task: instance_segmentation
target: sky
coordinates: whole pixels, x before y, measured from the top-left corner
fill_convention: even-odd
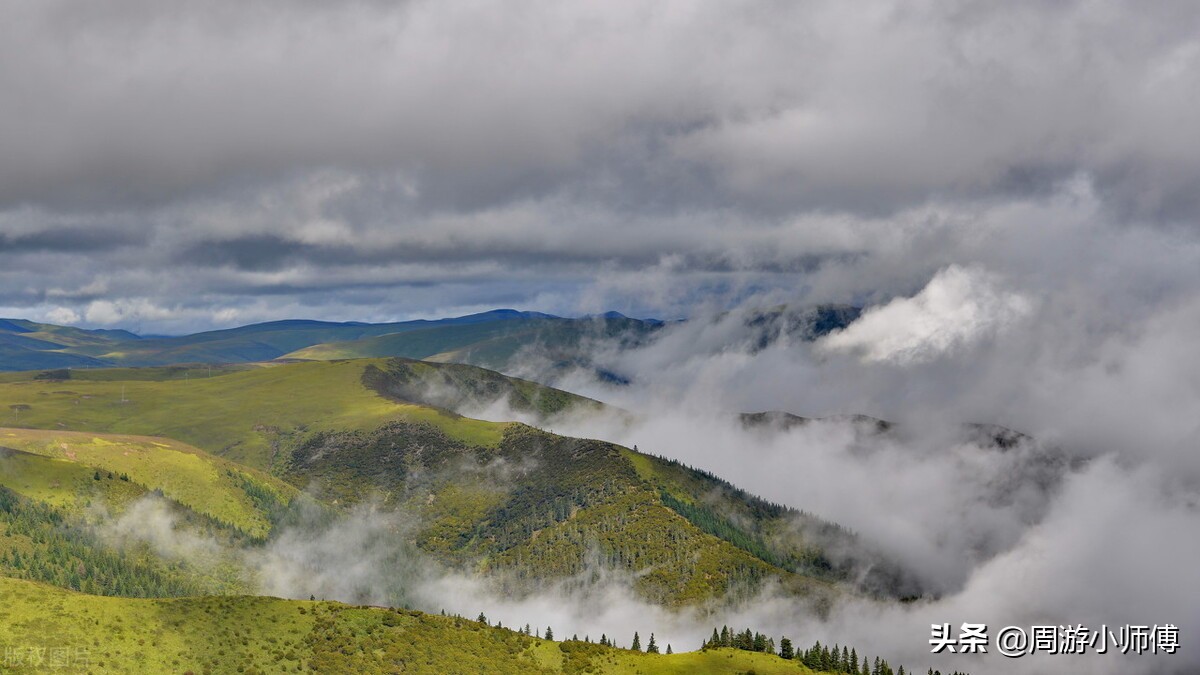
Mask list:
[[[1200,14],[1192,3],[1040,2],[610,2],[594,3],[370,2],[83,2],[6,0],[0,42],[0,314],[77,325],[175,333],[289,317],[368,321],[452,315],[504,306],[569,314],[616,310],[643,316],[688,317],[701,302],[728,307],[771,292],[791,303],[872,303],[914,293],[951,264],[1027,282],[1031,293],[1133,273],[1121,302],[1158,301],[1194,289],[1200,135],[1193,108],[1200,90]]]

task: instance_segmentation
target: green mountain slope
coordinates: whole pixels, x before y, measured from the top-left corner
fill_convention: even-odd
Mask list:
[[[399,421],[368,431],[317,433],[298,446],[283,476],[296,485],[308,485],[322,500],[345,505],[371,499],[418,516],[421,525],[415,536],[417,546],[452,565],[469,567],[499,581],[514,595],[600,567],[631,576],[635,590],[649,600],[670,605],[696,604],[729,595],[751,594],[768,581],[777,581],[798,595],[811,597],[818,611],[836,596],[837,572],[788,525],[800,519],[817,523],[816,519],[753,499],[704,474],[604,442],[562,437],[522,425],[510,425],[497,447],[474,446],[452,439],[431,425]]]
[[[166,597],[226,592],[242,589],[241,581],[236,574],[223,575],[217,568],[202,571],[181,560],[166,560],[145,543],[117,543],[81,514],[29,499],[0,484],[0,582],[6,577],[49,583],[64,588],[105,595],[140,597]]]
[[[549,674],[569,673],[669,675],[687,673],[787,675],[813,673],[797,661],[737,649],[717,649],[669,655],[645,653],[581,642],[554,642],[461,618],[430,615],[412,611],[247,596],[167,599],[133,599],[90,596],[26,581],[0,578],[0,646],[7,647],[17,672],[89,671],[115,673],[180,672],[207,673],[277,673],[314,671],[337,673],[426,673]]]
[[[524,426],[473,420],[429,404],[478,403],[493,395],[534,413],[551,414],[573,406],[596,406],[596,402],[474,367],[382,359],[292,363],[236,371],[195,379],[89,380],[51,381],[28,378],[0,383],[0,405],[9,410],[10,426],[39,427],[48,431],[9,431],[8,446],[64,459],[68,452],[105,470],[128,473],[148,488],[159,487],[187,506],[225,522],[238,522],[258,536],[263,532],[263,520],[234,520],[236,511],[211,485],[224,474],[201,465],[196,454],[168,442],[129,437],[132,433],[179,439],[206,451],[273,471],[296,487],[313,489],[324,502],[345,505],[376,495],[388,506],[418,514],[424,524],[417,544],[450,563],[466,565],[519,586],[522,578],[533,584],[581,573],[591,561],[637,577],[636,586],[645,597],[670,604],[696,603],[731,593],[747,593],[771,579],[823,603],[839,577],[789,524],[804,516],[775,507],[768,508],[712,478],[611,444],[561,437]],[[178,458],[178,475],[143,479],[132,461],[151,452]],[[123,434],[121,452],[104,452],[114,441],[91,432]]]
[[[263,539],[270,533],[272,513],[286,508],[299,494],[294,487],[265,474],[210,455],[179,442],[163,438],[72,432],[0,428],[0,484],[31,498],[70,510],[86,508],[94,498],[108,507],[118,507],[144,492],[155,491],[193,512],[253,539]],[[122,478],[114,483],[110,475]]]
[[[394,419],[420,420],[435,425],[454,438],[483,445],[498,444],[505,425],[468,419],[424,406],[406,404],[380,396],[362,384],[363,373],[373,361],[317,362],[265,366],[233,371],[218,371],[208,378],[200,368],[191,379],[71,379],[67,381],[40,379],[37,373],[12,374],[0,382],[0,419],[12,427],[91,431],[168,437],[255,468],[267,469],[286,458],[287,447],[297,438],[319,430],[369,429]]]
[[[459,412],[485,408],[500,401],[516,412],[546,418],[569,411],[598,410],[605,407],[597,401],[561,390],[482,368],[460,364],[424,362],[399,357],[367,364],[362,381],[364,385],[382,396],[399,401]]]

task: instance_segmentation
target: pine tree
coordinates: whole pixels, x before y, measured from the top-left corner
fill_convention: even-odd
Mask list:
[[[721,638],[716,628],[714,627],[712,636],[709,641],[704,647],[719,648],[721,645]]]
[[[781,637],[780,643],[779,654],[781,658],[790,660],[794,658],[795,655],[793,646],[791,640],[786,637]]]
[[[641,651],[641,647],[640,638],[636,630],[633,639],[633,643],[632,641],[631,649],[635,651]]]
[[[647,645],[646,651],[647,653],[658,654],[659,652],[658,646],[657,646],[654,633],[652,632]]]
[[[552,629],[548,626],[545,633],[545,640],[546,640],[550,641],[554,639]]]
[[[673,654],[673,651],[671,646],[669,642],[666,649],[666,654],[669,655]]]

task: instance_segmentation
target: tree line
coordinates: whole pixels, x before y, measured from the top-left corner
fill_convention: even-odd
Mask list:
[[[774,654],[784,659],[798,661],[814,671],[837,673],[845,675],[916,675],[901,666],[894,668],[887,660],[877,656],[873,660],[865,655],[860,658],[856,648],[835,644],[831,647],[816,641],[810,648],[798,650],[789,638],[781,637],[777,645],[773,638],[748,628],[739,632],[724,625],[719,631],[714,627],[712,636],[702,644],[701,649],[732,648]],[[942,675],[941,671],[930,668],[927,675]],[[951,675],[968,675],[955,670]]]

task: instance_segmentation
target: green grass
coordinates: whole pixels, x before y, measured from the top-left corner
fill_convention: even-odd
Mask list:
[[[512,426],[496,449],[466,445],[427,425],[399,422],[372,430],[316,434],[298,446],[283,476],[297,486],[311,485],[315,495],[329,503],[346,504],[368,499],[417,516],[414,542],[449,565],[470,567],[501,580],[512,593],[520,593],[546,580],[567,578],[584,572],[592,561],[635,577],[635,589],[647,600],[672,606],[697,605],[723,596],[751,594],[769,580],[777,580],[796,593],[823,603],[837,592],[829,583],[781,567],[746,545],[760,540],[733,528],[707,530],[668,507],[657,484],[646,480],[636,468],[646,462],[662,462],[605,442],[556,436],[521,424]],[[711,481],[696,488],[704,493],[721,489]]]
[[[133,500],[146,494],[147,490],[141,486],[131,482],[108,477],[108,472],[103,472],[100,480],[95,480],[95,469],[69,460],[52,458],[19,451],[0,449],[0,485],[35,501],[41,502],[73,512],[81,511],[94,503],[102,503],[116,511]]]
[[[236,568],[223,565],[194,566],[190,560],[164,560],[147,544],[128,541],[117,543],[100,527],[86,521],[82,515],[31,500],[0,485],[0,576],[50,583],[60,587],[102,595],[136,597],[170,597],[227,592],[246,589],[246,584]]]
[[[65,383],[73,381],[135,381],[142,380],[153,381],[202,379],[252,369],[258,366],[251,364],[191,364],[155,367],[100,367],[44,370],[34,373],[26,371],[0,372],[0,383],[28,381],[32,378],[36,378]]]
[[[793,675],[812,673],[798,663],[770,655],[726,649],[664,655],[654,655],[576,642],[550,642],[455,617],[434,616],[417,612],[247,596],[164,599],[136,599],[89,596],[27,581],[0,578],[0,649],[21,660],[16,672],[54,672],[49,663],[52,654],[70,672],[143,673],[283,673],[312,671],[338,673],[443,673],[520,674],[592,673],[599,675],[671,675],[687,673]],[[40,667],[30,667],[30,658],[42,658]]]
[[[593,401],[470,366],[420,363],[395,358],[266,365],[199,379],[179,380],[166,369],[149,369],[166,379],[49,381],[33,377],[0,384],[0,406],[6,405],[12,424],[43,429],[0,432],[0,444],[125,475],[147,490],[157,489],[186,508],[259,539],[270,531],[271,502],[289,502],[291,493],[261,475],[207,455],[195,448],[272,472],[329,504],[346,505],[377,495],[387,505],[421,516],[417,545],[446,561],[538,581],[580,573],[589,552],[597,544],[606,563],[638,576],[638,588],[646,598],[672,605],[700,603],[732,593],[748,593],[773,578],[802,594],[830,594],[820,553],[787,536],[781,523],[793,515],[699,472],[607,443],[561,437],[524,426],[474,420],[431,406],[500,396],[545,415]],[[447,399],[429,400],[430,381]],[[275,490],[264,505],[256,485]],[[146,438],[143,433],[182,440]]]
[[[486,407],[498,401],[505,403],[514,411],[534,415],[542,419],[573,410],[599,410],[604,406],[598,401],[557,389],[471,365],[448,363],[433,363],[393,357],[379,364],[372,362],[366,366],[363,382],[371,389],[395,400],[459,412]]]
[[[266,475],[209,455],[176,441],[159,438],[74,432],[0,428],[0,445],[40,456],[36,459],[18,454],[0,462],[0,483],[36,500],[62,506],[77,506],[88,502],[92,497],[117,498],[117,505],[127,502],[137,487],[111,487],[103,494],[94,494],[98,487],[114,484],[106,475],[111,473],[128,477],[128,482],[145,490],[159,490],[167,497],[195,512],[256,538],[265,538],[271,527],[269,510],[255,496],[264,489],[270,496],[270,501],[286,506],[298,493],[293,487]],[[96,470],[103,472],[105,480],[95,481]]]
[[[476,445],[496,445],[506,425],[473,420],[428,408],[389,400],[362,386],[362,372],[371,361],[296,363],[253,368],[212,377],[160,380],[34,380],[35,374],[26,374],[23,380],[0,383],[0,422],[11,427],[75,430],[158,436],[176,439],[210,452],[259,469],[269,469],[281,459],[281,452],[296,436],[319,430],[370,429],[395,418],[432,423],[452,437]]]

